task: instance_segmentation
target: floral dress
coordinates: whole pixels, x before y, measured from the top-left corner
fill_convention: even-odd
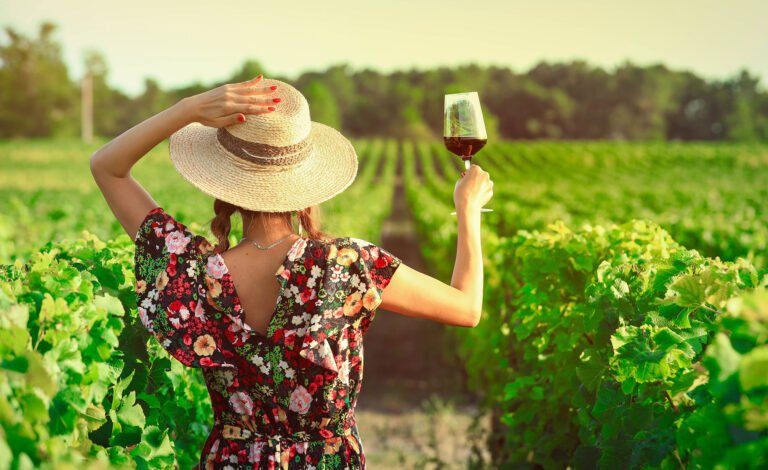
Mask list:
[[[147,214],[136,235],[135,267],[138,314],[143,325],[173,357],[190,367],[201,368],[212,402],[215,422],[202,450],[199,468],[320,469],[365,469],[364,448],[357,430],[354,411],[363,376],[363,336],[373,319],[382,294],[402,260],[370,242],[352,237],[340,237],[328,242],[306,238],[297,239],[274,274],[282,287],[265,335],[249,327],[223,257],[213,253],[213,245],[202,236],[196,235],[158,206]]]

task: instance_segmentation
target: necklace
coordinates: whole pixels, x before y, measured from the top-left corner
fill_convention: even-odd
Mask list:
[[[293,232],[291,232],[291,233],[267,246],[268,247],[263,247],[255,241],[251,240],[250,240],[246,237],[241,238],[241,242],[244,240],[248,240],[258,248],[262,250],[267,250],[275,246],[288,238],[289,236],[293,234]]]

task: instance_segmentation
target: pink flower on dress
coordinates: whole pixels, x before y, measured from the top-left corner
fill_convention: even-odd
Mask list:
[[[253,401],[246,393],[238,391],[231,395],[229,401],[231,405],[235,412],[239,414],[247,416],[251,416],[253,411]]]
[[[203,319],[204,317],[204,312],[203,305],[202,301],[196,301],[198,302],[193,301],[193,305],[194,303],[195,305],[194,309],[195,317],[199,319]]]
[[[143,307],[138,307],[138,311],[140,318],[141,321],[144,327],[151,332],[153,331],[153,321],[148,317],[146,309],[142,308]]]
[[[290,397],[290,402],[289,409],[296,412],[300,414],[305,414],[308,412],[312,398],[306,388],[301,385],[299,385],[292,393]]]
[[[215,279],[221,279],[227,272],[227,268],[223,261],[223,257],[216,255],[208,258],[206,269],[209,275]]]
[[[192,239],[180,231],[174,231],[168,235],[165,239],[165,244],[168,249],[169,253],[177,254],[181,254],[185,251],[188,244]]]
[[[289,261],[293,261],[297,258],[303,255],[305,249],[307,245],[307,239],[302,238],[297,241],[295,245],[293,245],[289,251],[288,256],[287,255]]]

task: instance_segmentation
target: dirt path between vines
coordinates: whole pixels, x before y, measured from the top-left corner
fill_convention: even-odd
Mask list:
[[[356,415],[368,465],[372,470],[413,468],[436,469],[482,468],[482,465],[469,465],[473,461],[488,461],[487,453],[472,452],[473,446],[483,447],[482,439],[487,435],[489,418],[478,414],[475,396],[466,390],[464,372],[458,360],[449,330],[456,328],[379,309],[366,335],[364,346],[364,380],[357,407]],[[402,155],[398,155],[397,178],[391,215],[382,228],[381,246],[393,252],[412,268],[432,275],[422,256],[412,216],[405,197],[402,181]]]

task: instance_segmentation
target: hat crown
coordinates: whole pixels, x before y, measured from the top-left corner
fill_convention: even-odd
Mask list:
[[[278,89],[262,94],[253,94],[257,102],[271,101],[263,98],[280,97],[282,102],[275,104],[276,111],[260,114],[246,114],[247,122],[216,128],[193,122],[174,133],[169,140],[169,151],[172,162],[181,175],[205,193],[248,210],[271,212],[299,210],[324,201],[344,191],[354,180],[358,167],[357,155],[351,142],[335,129],[326,125],[311,121],[309,107],[306,98],[290,84],[275,79],[265,79],[254,85],[254,89],[276,85]]]
[[[281,98],[280,102],[275,105],[275,111],[253,115],[246,114],[246,122],[227,126],[226,130],[234,136],[245,141],[277,147],[291,146],[304,141],[310,134],[312,127],[309,105],[303,94],[293,86],[280,80],[264,78],[255,87],[264,87],[278,85],[276,90],[263,95],[251,95],[257,98]]]

